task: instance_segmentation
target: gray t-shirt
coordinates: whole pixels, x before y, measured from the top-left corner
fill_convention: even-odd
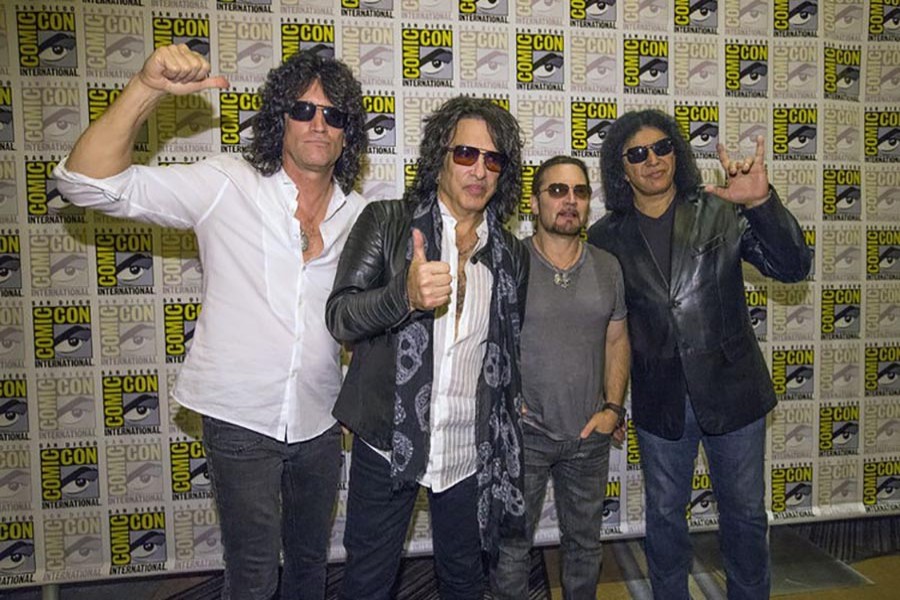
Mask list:
[[[553,439],[566,440],[577,438],[587,422],[604,402],[604,370],[606,331],[610,320],[620,320],[626,317],[622,273],[617,259],[610,253],[585,243],[579,262],[561,275],[536,251],[530,238],[524,241],[530,252],[530,270],[525,320],[522,328],[521,343],[523,391],[527,408],[525,421]],[[556,282],[566,278],[570,281],[565,288]]]

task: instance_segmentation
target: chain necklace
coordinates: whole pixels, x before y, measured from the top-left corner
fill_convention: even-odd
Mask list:
[[[574,258],[561,268],[556,265],[547,255],[538,243],[536,239],[532,238],[533,245],[543,259],[551,268],[554,272],[553,282],[557,286],[566,289],[572,284],[572,275],[571,270],[574,265],[578,263],[582,252],[582,245],[579,240],[578,250]]]

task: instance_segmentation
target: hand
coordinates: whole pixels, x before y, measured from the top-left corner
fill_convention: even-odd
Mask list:
[[[769,184],[765,164],[765,153],[764,138],[760,134],[757,138],[755,155],[747,159],[737,160],[731,160],[725,147],[719,142],[717,149],[720,162],[726,173],[726,183],[724,187],[712,185],[706,185],[704,190],[729,202],[742,205],[748,208],[752,208],[765,202],[769,196]]]
[[[230,87],[228,80],[221,76],[210,77],[211,65],[203,56],[193,51],[183,44],[159,47],[145,62],[137,77],[145,85],[155,90],[176,95],[190,94],[210,88],[226,89]]]
[[[449,303],[451,291],[451,284],[450,265],[444,262],[436,261],[428,261],[425,252],[425,238],[421,231],[414,228],[412,232],[413,240],[413,255],[407,277],[407,291],[410,307],[417,310],[432,310]]]
[[[602,434],[609,435],[613,435],[617,428],[619,418],[617,413],[608,409],[604,409],[594,414],[584,427],[580,434],[580,439],[586,439],[595,431]],[[623,433],[623,440],[624,438],[624,430]]]

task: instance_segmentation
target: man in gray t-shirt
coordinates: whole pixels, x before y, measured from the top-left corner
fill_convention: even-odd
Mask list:
[[[527,597],[528,556],[542,508],[548,478],[552,475],[561,540],[561,580],[565,598],[595,598],[601,563],[601,530],[611,437],[619,441],[624,437],[624,395],[629,373],[630,355],[622,274],[615,256],[581,242],[580,233],[587,221],[591,191],[585,165],[580,159],[559,155],[543,163],[535,175],[531,203],[535,221],[535,235],[527,241],[531,263],[525,319],[521,336],[521,368],[524,394],[523,429],[527,526],[526,537],[502,539],[498,564],[490,572],[494,598],[516,600]]]

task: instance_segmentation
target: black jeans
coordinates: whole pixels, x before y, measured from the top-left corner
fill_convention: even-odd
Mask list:
[[[420,486],[409,485],[393,492],[389,462],[361,440],[355,438],[351,458],[346,527],[343,542],[347,552],[347,560],[340,598],[347,600],[386,600],[393,597],[396,578],[410,521]],[[476,512],[477,484],[474,474],[441,494],[428,491],[435,565],[440,596],[444,600],[481,600],[485,586],[484,565],[481,551]]]

